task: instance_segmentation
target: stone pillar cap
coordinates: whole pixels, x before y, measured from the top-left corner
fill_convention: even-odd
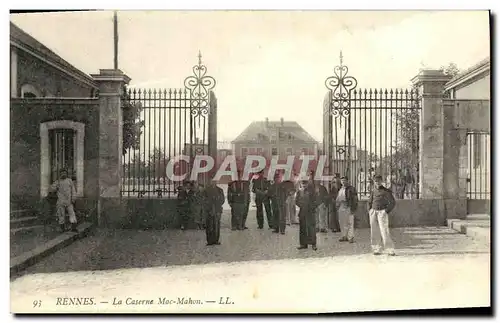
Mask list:
[[[98,74],[91,74],[91,77],[96,81],[108,81],[123,82],[127,84],[130,82],[131,78],[129,77],[120,70],[118,69],[100,69]]]
[[[411,81],[414,85],[420,84],[423,82],[442,82],[446,83],[451,80],[452,77],[448,75],[444,74],[444,70],[428,69],[421,69],[420,71]]]

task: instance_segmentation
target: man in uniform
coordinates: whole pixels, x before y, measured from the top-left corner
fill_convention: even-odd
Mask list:
[[[274,177],[274,181],[270,187],[269,192],[269,196],[270,196],[273,215],[273,232],[278,233],[285,234],[286,224],[285,206],[286,200],[286,190],[282,186],[280,173],[276,172]]]
[[[250,181],[246,180],[243,180],[243,178],[241,176],[240,179],[244,184],[244,185],[245,206],[242,221],[243,227],[244,229],[248,229],[247,225],[246,227],[246,222],[249,211],[250,202],[251,196]]]
[[[247,201],[245,189],[245,183],[241,179],[242,175],[242,171],[238,169],[238,179],[229,183],[228,188],[227,194],[228,202],[230,206],[232,211],[231,218],[231,226],[232,230],[244,230],[243,218],[246,206]]]
[[[270,185],[269,181],[264,177],[263,173],[263,169],[259,174],[259,177],[253,180],[252,191],[255,195],[255,200],[257,211],[257,221],[259,229],[263,229],[264,223],[263,210],[265,206],[267,222],[270,230],[273,228],[273,223],[271,207],[268,192]]]
[[[206,215],[205,222],[206,228],[205,226],[206,233],[207,245],[220,245],[220,223],[223,206],[225,198],[223,190],[220,187],[216,186],[214,182],[210,180],[205,188],[203,192],[203,198],[205,214]]]
[[[329,206],[329,228],[334,232],[340,232],[340,225],[338,217],[338,214],[336,206],[336,201],[338,193],[342,185],[341,182],[339,173],[335,173],[335,176],[329,188],[330,201]]]
[[[300,190],[297,195],[296,204],[299,208],[299,237],[300,245],[297,249],[307,249],[310,244],[313,250],[317,250],[316,227],[316,210],[318,203],[318,197],[316,193],[316,188],[313,181],[311,180],[308,182],[304,182]]]

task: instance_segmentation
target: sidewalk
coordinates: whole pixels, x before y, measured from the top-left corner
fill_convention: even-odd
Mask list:
[[[11,237],[10,246],[11,253],[10,256],[10,272],[11,276],[14,276],[21,271],[30,266],[36,263],[45,257],[67,246],[76,240],[86,236],[90,231],[93,225],[84,222],[78,225],[78,233],[68,232],[61,233],[49,228],[45,234],[41,232],[38,234],[34,233],[30,235],[26,236]]]

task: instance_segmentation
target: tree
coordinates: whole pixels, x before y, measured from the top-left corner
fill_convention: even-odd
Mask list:
[[[460,71],[456,64],[451,62],[446,66],[442,66],[441,69],[444,73],[444,74],[454,77],[459,74]]]
[[[412,109],[402,109],[397,111],[394,116],[394,122],[393,126],[397,128],[397,136],[396,140],[392,145],[392,149],[393,153],[385,158],[384,164],[389,166],[390,170],[405,169],[410,169],[417,178],[419,157],[420,113],[418,107],[420,100],[418,93],[418,89],[414,87],[409,91],[408,96],[411,96],[411,101]],[[460,71],[455,63],[450,63],[446,66],[442,66],[441,69],[446,75],[453,77],[457,75]]]
[[[142,132],[141,128],[144,126],[144,121],[140,121],[140,116],[142,109],[142,105],[140,101],[131,100],[130,94],[126,86],[124,86],[123,91],[121,103],[122,107],[123,129],[123,149],[122,154],[125,155],[128,149],[139,149],[140,145],[140,139]]]

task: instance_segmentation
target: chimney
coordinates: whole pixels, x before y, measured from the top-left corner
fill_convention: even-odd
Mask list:
[[[281,126],[284,126],[284,118],[282,118],[280,119],[281,123]]]
[[[266,123],[266,127],[269,127],[269,120],[266,116],[265,123]]]

